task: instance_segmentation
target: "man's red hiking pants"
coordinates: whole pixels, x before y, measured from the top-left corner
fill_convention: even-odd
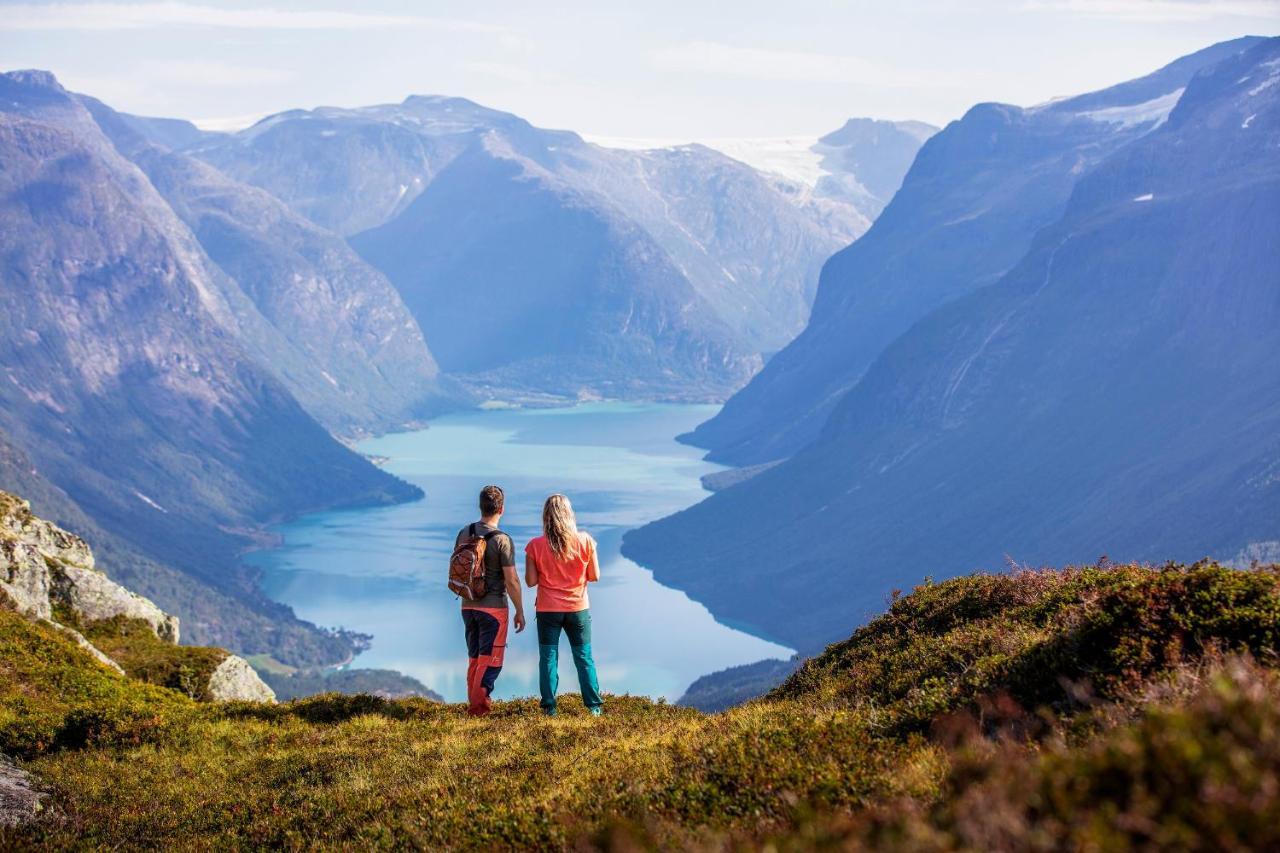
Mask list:
[[[469,660],[467,678],[469,713],[474,716],[482,716],[490,712],[491,706],[490,696],[503,663],[507,639],[508,623],[508,608],[486,608],[463,606],[462,611]]]

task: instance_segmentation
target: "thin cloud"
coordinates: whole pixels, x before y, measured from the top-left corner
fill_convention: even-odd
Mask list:
[[[504,33],[506,28],[465,20],[422,16],[321,10],[288,10],[264,8],[226,8],[177,2],[133,3],[83,3],[15,4],[4,7],[0,19],[0,30],[118,30],[195,27],[290,30],[334,30],[407,28],[490,33]]]
[[[462,69],[469,73],[488,76],[513,84],[554,84],[563,82],[562,76],[553,72],[510,63],[483,61],[472,61],[462,64]]]
[[[1024,11],[1066,13],[1091,18],[1141,22],[1196,22],[1227,17],[1265,19],[1280,19],[1280,3],[1275,0],[1026,0],[1021,7]]]
[[[175,84],[213,88],[280,84],[296,79],[298,73],[289,69],[240,65],[211,61],[189,60],[147,61],[139,64],[136,75],[145,80],[164,80],[167,86]]]
[[[940,75],[888,67],[856,57],[817,53],[744,47],[709,41],[696,41],[665,48],[654,53],[651,58],[654,67],[666,71],[710,74],[776,81],[836,83],[902,88],[931,87],[956,87],[958,83],[954,75]]]

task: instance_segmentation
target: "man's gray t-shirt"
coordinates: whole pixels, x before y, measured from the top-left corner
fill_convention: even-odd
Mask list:
[[[467,607],[497,608],[502,609],[507,607],[504,567],[515,567],[514,545],[510,536],[496,528],[482,522],[475,522],[474,525],[467,525],[459,531],[455,539],[455,547],[470,535],[474,526],[474,535],[483,536],[497,531],[496,535],[490,536],[487,543],[484,561],[486,594],[483,598],[473,601],[462,600],[462,606]]]

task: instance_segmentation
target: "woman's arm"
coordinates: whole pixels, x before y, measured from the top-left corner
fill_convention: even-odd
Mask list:
[[[596,544],[593,538],[588,534],[584,534],[587,540],[589,551],[589,562],[587,568],[587,578],[588,582],[597,582],[600,578],[600,572],[598,560]]]
[[[527,586],[532,588],[538,585],[539,581],[537,566],[532,554],[526,554],[525,579]]]

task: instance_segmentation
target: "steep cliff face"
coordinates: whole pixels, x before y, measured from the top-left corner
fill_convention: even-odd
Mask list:
[[[77,96],[117,150],[140,168],[222,274],[213,279],[234,306],[237,337],[255,360],[271,369],[314,417],[336,432],[387,429],[432,413],[444,403],[438,382],[438,369],[415,321],[390,283],[355,254],[338,235],[316,226],[262,190],[227,178],[205,163],[152,143],[125,117],[92,98]]]
[[[127,675],[125,667],[98,648],[85,634],[94,635],[102,623],[144,625],[173,658],[185,656],[179,648],[179,619],[162,611],[152,602],[116,584],[96,569],[93,553],[82,539],[32,514],[28,502],[0,490],[0,602],[32,618],[49,623],[75,639],[78,644],[106,666]],[[242,658],[216,650],[196,650],[215,653],[199,655],[214,666],[188,672],[199,683],[194,692],[214,700],[274,701],[274,695]]]
[[[689,441],[710,450],[710,459],[736,465],[758,464],[789,456],[817,437],[837,401],[854,386],[890,343],[935,309],[1001,280],[1027,254],[1038,231],[1060,218],[1080,177],[1102,160],[1160,125],[1195,72],[1255,45],[1257,39],[1241,39],[1198,51],[1148,76],[1093,93],[1030,108],[999,104],[980,104],[925,143],[892,202],[864,236],[826,261],[808,326],[712,419],[690,434]]]
[[[321,507],[414,498],[418,493],[341,445],[302,408],[277,377],[259,363],[237,336],[239,307],[217,281],[223,276],[140,170],[118,154],[88,112],[46,74],[18,73],[0,76],[0,148],[5,166],[0,175],[0,251],[5,258],[0,296],[0,431],[29,458],[42,479],[64,492],[85,515],[173,573],[136,561],[152,588],[171,586],[173,603],[201,598],[183,586],[183,573],[262,615],[270,610],[235,557],[248,541],[243,533],[265,520]],[[230,637],[247,638],[232,618]],[[287,611],[278,607],[281,622],[292,620]],[[249,642],[234,647],[261,651]]]
[[[389,275],[418,319],[446,370],[463,376],[473,388],[526,388],[569,396],[652,397],[688,400],[722,399],[758,369],[760,360],[743,347],[657,243],[631,220],[565,184],[533,160],[482,142],[454,160],[406,211],[387,225],[352,238],[353,247]]]
[[[1280,288],[1280,159],[1280,39],[1269,39],[1206,68],[1191,80],[1164,122],[1081,175],[1058,220],[1039,231],[1023,258],[1000,281],[934,311],[893,342],[852,390],[838,400],[818,438],[787,460],[677,515],[628,534],[624,552],[653,567],[659,580],[681,586],[724,618],[753,623],[802,649],[813,649],[847,629],[851,613],[870,612],[894,588],[1015,560],[1030,565],[1079,563],[1102,555],[1155,562],[1235,555],[1280,534]]]

